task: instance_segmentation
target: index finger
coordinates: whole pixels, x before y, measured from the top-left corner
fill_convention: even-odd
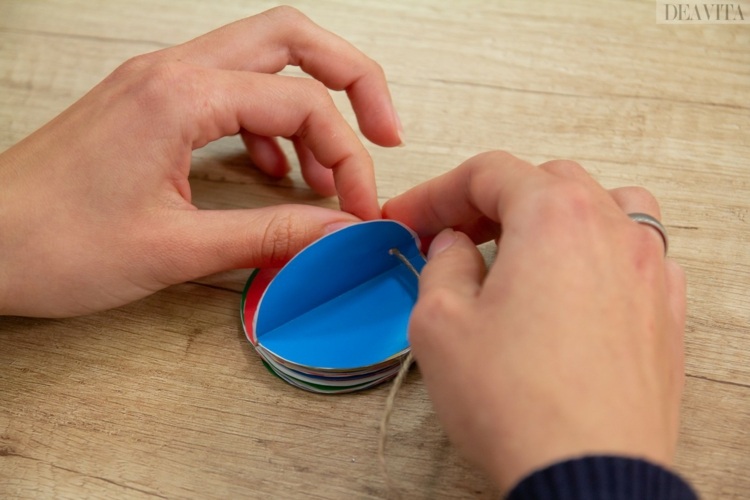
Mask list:
[[[181,45],[165,50],[164,53],[185,62],[208,67],[268,73],[276,73],[288,65],[296,65],[330,89],[346,91],[356,115],[360,129],[368,139],[382,146],[393,146],[401,144],[400,123],[394,108],[383,70],[380,65],[342,38],[320,27],[299,11],[291,7],[281,6],[225,26]]]
[[[520,196],[520,185],[543,177],[543,173],[531,164],[505,152],[493,151],[472,157],[455,169],[415,187],[404,193],[388,201],[383,208],[383,216],[401,221],[422,236],[431,236],[448,227],[453,228],[468,224],[482,218],[486,218],[497,223],[501,223],[505,209],[514,197]]]

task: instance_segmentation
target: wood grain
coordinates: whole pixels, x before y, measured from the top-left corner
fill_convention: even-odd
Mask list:
[[[544,2],[313,0],[291,2],[323,26],[344,36],[384,66],[405,128],[407,147],[390,150],[372,146],[381,201],[452,168],[473,154],[490,149],[506,149],[535,162],[564,157],[580,161],[606,186],[645,185],[660,199],[672,245],[669,253],[685,267],[689,282],[689,317],[686,332],[687,380],[678,468],[707,499],[746,498],[750,491],[750,289],[750,25],[670,26],[654,24],[654,2],[588,1]],[[376,459],[377,431],[387,387],[342,397],[319,397],[290,388],[267,373],[243,336],[239,321],[239,294],[250,270],[239,270],[176,286],[120,309],[69,320],[0,319],[0,497],[19,498],[383,498],[386,494]],[[172,45],[275,5],[268,1],[165,1],[5,0],[0,7],[0,149],[11,146],[64,109],[130,56]],[[407,380],[393,415],[388,454],[394,476],[407,498],[496,498],[489,482],[460,458],[441,432],[416,369]],[[294,202],[334,207],[335,201],[314,196],[295,172],[278,182],[253,171],[237,138],[227,138],[196,152],[190,179],[196,203],[203,208],[222,209]],[[354,119],[344,96],[334,96],[346,118]]]

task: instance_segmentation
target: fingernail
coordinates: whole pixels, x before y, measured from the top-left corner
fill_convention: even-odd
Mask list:
[[[394,121],[396,125],[398,135],[400,142],[398,146],[401,147],[405,147],[404,132],[402,123],[399,115],[394,106],[393,111]]]
[[[344,228],[352,225],[357,224],[357,222],[347,221],[339,221],[328,224],[324,228],[325,234],[329,234]]]
[[[442,231],[435,237],[430,246],[427,256],[428,260],[438,255],[447,249],[455,243],[457,239],[457,234],[453,229],[447,228]]]

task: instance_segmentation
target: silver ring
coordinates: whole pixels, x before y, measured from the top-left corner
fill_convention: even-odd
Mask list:
[[[649,214],[641,213],[628,213],[628,217],[637,223],[647,225],[655,229],[660,235],[664,244],[664,255],[667,255],[668,245],[668,238],[666,229],[660,221]]]

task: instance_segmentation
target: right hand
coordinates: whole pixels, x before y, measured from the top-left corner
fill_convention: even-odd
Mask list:
[[[645,212],[659,218],[659,206],[648,192],[639,188],[622,188],[607,192],[574,162],[554,161],[535,167],[510,155],[496,152],[475,156],[456,169],[396,197],[385,205],[383,215],[404,222],[426,238],[434,237],[420,280],[419,298],[410,321],[410,342],[437,412],[450,438],[468,457],[486,470],[504,492],[533,471],[564,459],[591,454],[610,454],[644,458],[667,466],[673,458],[678,432],[679,401],[683,384],[683,334],[685,318],[685,280],[680,266],[664,257],[664,245],[655,230],[629,220],[626,213]],[[451,228],[462,228],[478,241],[499,236],[497,256],[489,272],[470,237]]]

